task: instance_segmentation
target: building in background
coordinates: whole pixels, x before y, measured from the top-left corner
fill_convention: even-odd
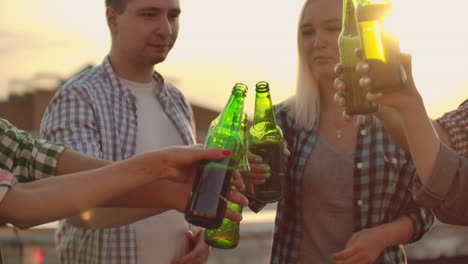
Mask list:
[[[31,79],[22,80],[18,79],[10,81],[10,95],[7,100],[0,102],[0,117],[9,121],[18,128],[28,131],[35,137],[39,137],[39,129],[41,120],[47,106],[54,95],[56,90],[68,80],[56,74],[44,73],[34,75]],[[206,136],[208,127],[211,122],[220,112],[213,110],[201,105],[191,104],[194,114],[197,133],[197,142],[203,143]],[[87,64],[76,73],[72,74],[72,76],[93,66]],[[167,78],[169,82],[173,83],[177,88],[177,79]]]

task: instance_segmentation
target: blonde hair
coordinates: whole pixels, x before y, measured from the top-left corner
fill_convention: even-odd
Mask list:
[[[297,44],[298,49],[297,60],[296,92],[294,96],[285,101],[285,105],[289,110],[291,115],[294,120],[295,127],[298,129],[312,130],[315,125],[318,121],[320,105],[320,99],[318,86],[307,61],[304,57],[304,49],[302,43],[301,25],[303,20],[304,11],[310,1],[308,0],[304,4],[298,21]]]

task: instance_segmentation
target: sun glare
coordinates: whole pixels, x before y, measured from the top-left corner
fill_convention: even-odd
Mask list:
[[[455,108],[468,97],[468,53],[466,47],[468,47],[468,18],[465,13],[468,8],[468,1],[462,0],[432,1],[422,0],[393,0],[394,9],[386,22],[386,27],[399,38],[402,51],[410,53],[413,58],[413,70],[416,83],[425,101],[430,116],[435,117],[439,116],[443,113]]]

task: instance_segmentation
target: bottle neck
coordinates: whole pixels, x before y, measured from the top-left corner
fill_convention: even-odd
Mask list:
[[[269,91],[265,92],[256,92],[255,108],[254,125],[258,123],[267,121],[272,122],[272,121],[276,124],[275,116],[274,116],[272,104],[270,95]]]
[[[245,120],[244,119],[241,123],[240,132],[240,136],[243,149],[243,155],[244,153],[246,157],[247,145],[247,121]]]
[[[342,34],[344,35],[351,36],[355,36],[359,35],[355,11],[355,1],[357,0],[343,0],[343,11],[342,30]]]
[[[239,131],[244,105],[245,95],[242,91],[233,91],[233,92],[227,104],[222,113],[218,122],[217,128],[233,129],[234,130]]]

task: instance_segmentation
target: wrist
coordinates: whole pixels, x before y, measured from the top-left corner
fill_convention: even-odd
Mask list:
[[[161,200],[164,208],[170,209],[174,209],[180,212],[184,212],[186,207],[187,202],[190,197],[190,193],[192,189],[192,185],[188,184],[176,183],[168,181],[161,181],[162,184],[160,190],[159,197]]]
[[[403,117],[407,116],[411,116],[413,112],[421,112],[421,110],[425,111],[424,105],[422,97],[418,94],[417,95],[410,97],[412,98],[406,101],[406,102],[396,109]]]
[[[137,173],[144,177],[149,181],[160,180],[164,179],[164,172],[165,156],[164,152],[151,152],[149,153],[143,154],[136,157],[136,160],[132,163],[133,167],[133,174]]]
[[[388,224],[383,224],[376,227],[378,236],[378,239],[375,240],[376,243],[379,243],[381,248],[386,248],[390,247],[394,245],[393,240],[391,223],[386,223]]]

